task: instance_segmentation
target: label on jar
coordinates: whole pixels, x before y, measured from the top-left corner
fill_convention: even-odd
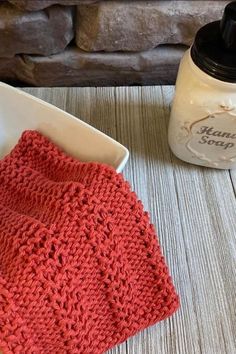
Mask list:
[[[189,128],[188,140],[186,144],[187,149],[196,157],[201,160],[206,161],[210,165],[217,167],[222,162],[232,162],[236,160],[236,115],[231,112],[223,111],[225,112],[217,112],[199,120],[191,124]]]

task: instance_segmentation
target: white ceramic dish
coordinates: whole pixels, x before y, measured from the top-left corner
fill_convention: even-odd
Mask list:
[[[24,130],[37,130],[49,138],[70,155],[84,161],[95,161],[105,163],[114,167],[119,173],[124,168],[129,156],[129,151],[124,146],[93,127],[60,109],[46,102],[28,94],[20,90],[0,82],[0,158],[6,155],[14,147]]]

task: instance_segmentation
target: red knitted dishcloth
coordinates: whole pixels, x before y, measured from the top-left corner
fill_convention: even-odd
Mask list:
[[[97,354],[102,353],[143,329],[171,315],[178,307],[179,302],[173,286],[153,227],[150,223],[148,214],[144,212],[142,204],[123,177],[112,168],[99,163],[83,163],[64,154],[54,144],[37,132],[33,131],[26,131],[12,152],[0,162],[0,350],[5,354]]]

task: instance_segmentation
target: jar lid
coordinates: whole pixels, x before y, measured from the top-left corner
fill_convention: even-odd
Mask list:
[[[222,81],[236,83],[236,1],[230,3],[226,6],[222,20],[210,23],[204,26],[197,32],[194,43],[191,49],[191,56],[194,63],[202,70],[211,76]]]

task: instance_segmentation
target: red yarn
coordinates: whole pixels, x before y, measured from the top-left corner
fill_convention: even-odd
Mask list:
[[[67,156],[38,132],[27,131],[22,136],[19,142],[10,154],[0,161],[0,346],[4,354],[12,353],[17,354],[97,354],[102,353],[148,326],[169,316],[178,308],[178,299],[158,244],[154,229],[150,223],[148,215],[127,182],[110,167],[96,163],[84,163]]]

